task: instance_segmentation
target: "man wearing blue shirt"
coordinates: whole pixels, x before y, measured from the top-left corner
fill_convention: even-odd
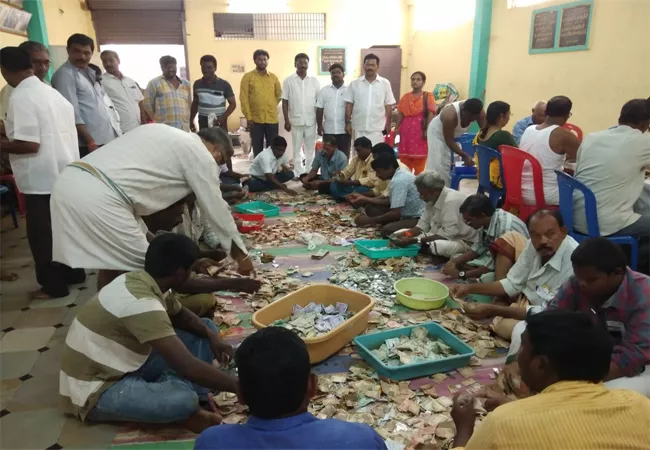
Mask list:
[[[545,119],[546,115],[546,102],[542,101],[538,101],[533,107],[531,115],[524,118],[520,120],[514,125],[513,130],[513,136],[515,141],[518,146],[525,130],[532,125],[537,125],[543,123]]]
[[[380,436],[367,425],[331,419],[319,420],[307,411],[311,396],[316,394],[317,378],[311,371],[308,352],[305,344],[293,331],[278,327],[267,327],[246,338],[237,351],[235,357],[239,378],[237,392],[239,402],[249,406],[250,416],[246,424],[238,425],[223,424],[209,428],[200,434],[195,443],[195,450],[222,449],[367,449],[386,450],[386,445]]]
[[[415,176],[410,172],[400,167],[394,155],[383,153],[372,161],[372,168],[380,180],[389,181],[388,188],[388,199],[391,207],[386,213],[376,216],[360,215],[355,220],[357,226],[365,226],[382,225],[381,234],[386,237],[401,229],[410,229],[415,227],[424,211],[425,204],[421,198],[415,185]]]
[[[330,185],[334,177],[338,175],[348,164],[348,160],[346,154],[337,148],[336,137],[333,135],[328,135],[323,137],[323,149],[316,154],[310,172],[300,176],[304,188],[308,190],[317,190],[323,194],[329,194],[330,190]],[[318,173],[320,169],[320,176]]]

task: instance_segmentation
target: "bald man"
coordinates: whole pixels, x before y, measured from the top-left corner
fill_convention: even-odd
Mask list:
[[[529,126],[534,125],[538,125],[544,122],[546,114],[545,113],[547,104],[543,101],[539,101],[532,107],[532,114],[520,120],[514,125],[513,130],[513,136],[515,141],[518,146],[522,136],[525,131]]]

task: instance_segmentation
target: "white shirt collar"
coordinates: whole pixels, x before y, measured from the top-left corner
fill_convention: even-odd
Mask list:
[[[574,239],[567,235],[564,239],[562,243],[556,252],[546,264],[541,264],[542,267],[548,265],[554,268],[558,272],[563,271],[562,263],[565,253],[568,251],[572,252],[569,242]],[[541,263],[541,256],[536,252],[538,258],[540,258]]]

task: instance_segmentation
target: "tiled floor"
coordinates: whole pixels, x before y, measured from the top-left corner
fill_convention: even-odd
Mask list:
[[[34,275],[32,258],[26,237],[25,222],[21,220],[19,229],[14,229],[10,217],[6,216],[0,222],[0,266],[2,273],[13,272],[19,275],[19,279],[12,282],[2,282],[0,290],[0,449],[42,449],[53,448],[104,449],[109,447],[120,426],[109,424],[86,425],[74,418],[66,416],[59,411],[58,382],[61,350],[70,324],[78,309],[82,305],[96,293],[96,278],[94,274],[88,276],[85,284],[73,287],[69,296],[54,300],[29,300],[29,293],[39,288]],[[234,169],[242,173],[247,173],[250,162],[243,157],[234,159]]]
[[[62,346],[70,324],[79,307],[95,294],[96,278],[90,274],[85,284],[72,287],[69,297],[53,300],[30,301],[29,292],[38,289],[33,270],[33,264],[25,234],[25,224],[22,220],[19,228],[14,230],[9,217],[2,219],[0,239],[1,253],[0,265],[3,273],[13,272],[19,275],[19,279],[12,282],[2,282],[0,297],[0,449],[93,448],[108,448],[118,430],[118,425],[102,425],[88,426],[71,417],[67,417],[59,411],[58,379]]]

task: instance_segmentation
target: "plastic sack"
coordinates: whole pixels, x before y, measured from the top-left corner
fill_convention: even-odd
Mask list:
[[[299,237],[299,241],[307,245],[309,251],[315,250],[316,247],[327,244],[327,239],[323,235],[316,233],[300,233]]]
[[[438,112],[440,112],[444,106],[454,102],[459,99],[459,93],[456,87],[451,83],[440,83],[436,84],[432,92],[434,96],[437,107]]]

